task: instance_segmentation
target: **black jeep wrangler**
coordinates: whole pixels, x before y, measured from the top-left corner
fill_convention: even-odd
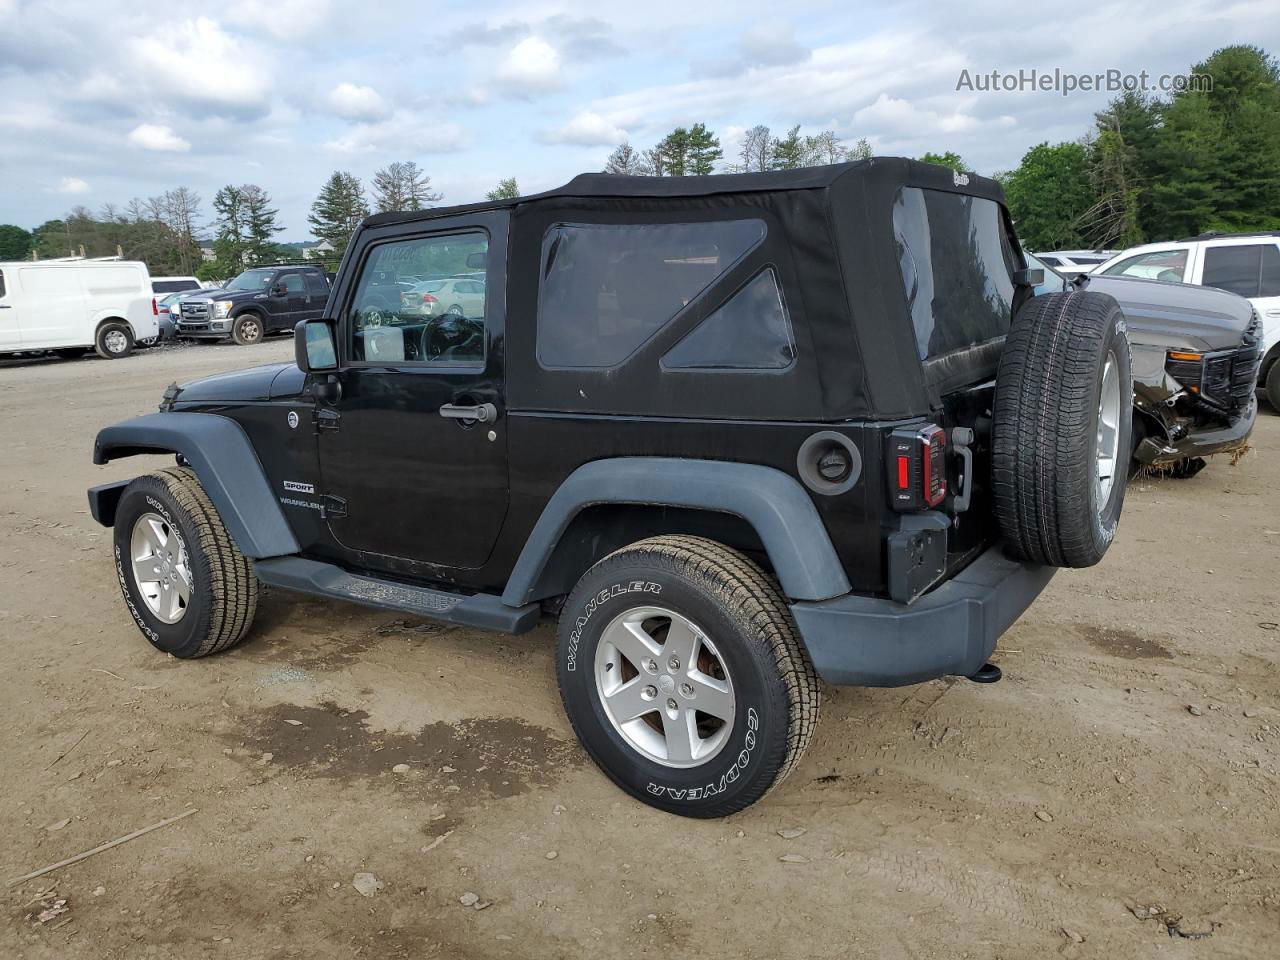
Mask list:
[[[260,583],[515,634],[558,612],[558,678],[567,715],[591,756],[620,787],[653,806],[694,817],[729,815],[760,798],[793,768],[815,729],[820,684],[903,685],[949,675],[998,679],[987,657],[1058,567],[1096,564],[1112,540],[1121,510],[1132,421],[1130,358],[1123,317],[1114,299],[1091,291],[1031,296],[1038,272],[1027,269],[996,182],[900,158],[783,172],[676,179],[585,175],[538,197],[369,217],[349,245],[323,318],[298,324],[295,364],[255,368],[168,389],[160,411],[100,431],[94,462],[159,451],[176,453],[177,466],[89,491],[93,516],[114,529],[115,568],[130,613],[155,647],[183,658],[226,650],[250,631]],[[425,277],[464,277],[484,290],[457,311],[436,315],[398,287]]]
[[[254,267],[244,271],[221,288],[204,292],[180,301],[175,333],[180,338],[205,339],[231,339],[241,345],[257,343],[270,333],[292,330],[301,321],[322,317],[330,291],[328,279],[321,265],[280,265]]]

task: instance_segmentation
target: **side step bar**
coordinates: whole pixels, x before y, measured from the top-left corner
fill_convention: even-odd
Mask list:
[[[541,607],[537,602],[515,607],[504,605],[498,595],[488,594],[467,595],[399,583],[350,573],[334,565],[294,556],[261,559],[253,563],[257,576],[264,583],[309,594],[352,602],[380,609],[396,611],[457,624],[514,634],[526,632],[538,623]]]

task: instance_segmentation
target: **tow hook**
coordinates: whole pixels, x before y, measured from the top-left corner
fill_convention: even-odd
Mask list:
[[[972,682],[986,684],[998,682],[1002,677],[1002,672],[1000,668],[994,664],[988,662],[974,674],[968,677]]]

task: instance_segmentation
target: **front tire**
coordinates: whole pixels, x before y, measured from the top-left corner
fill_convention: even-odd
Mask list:
[[[260,342],[263,338],[265,331],[265,326],[262,318],[258,313],[249,312],[240,315],[233,324],[232,337],[235,343],[239,345],[251,345]]]
[[[126,604],[140,630],[157,649],[183,659],[198,658],[228,649],[246,636],[256,612],[259,585],[249,561],[235,545],[194,472],[187,467],[172,467],[136,479],[127,486],[117,507],[113,535],[116,571]]]
[[[813,734],[820,704],[817,678],[775,581],[748,558],[714,541],[684,536],[663,536],[635,543],[606,557],[582,576],[565,605],[559,627],[557,672],[562,701],[576,734],[602,771],[627,793],[652,806],[684,816],[703,818],[727,816],[759,800],[794,768]]]
[[[99,356],[105,359],[116,359],[128,356],[134,348],[134,339],[132,331],[128,324],[123,322],[114,321],[103,324],[99,329],[95,338],[95,350]]]
[[[1280,414],[1280,356],[1270,364],[1265,384],[1265,394],[1275,413]]]

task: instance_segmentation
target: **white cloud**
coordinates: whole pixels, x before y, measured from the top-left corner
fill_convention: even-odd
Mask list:
[[[469,146],[468,134],[461,126],[433,117],[427,117],[402,111],[393,114],[383,121],[358,124],[340,136],[325,143],[325,148],[337,153],[358,154],[396,153],[391,159],[428,154],[454,153]]]
[[[89,184],[84,179],[77,177],[63,177],[55,189],[59,193],[75,194],[86,193],[90,190]]]
[[[215,21],[204,16],[159,28],[147,36],[133,39],[130,44],[134,61],[150,65],[149,78],[156,94],[162,98],[169,94],[205,105],[211,109],[226,108],[234,112],[261,111],[273,84],[269,66],[273,58],[244,38],[227,32]]]
[[[545,132],[540,136],[545,142],[570,144],[582,146],[605,146],[614,147],[628,138],[627,132],[600,114],[589,110],[585,110],[578,113],[563,125],[553,130]]]
[[[317,31],[326,26],[331,16],[333,5],[332,0],[249,0],[234,0],[224,9],[227,20],[252,32],[264,30],[278,38],[294,40]]]
[[[358,85],[342,81],[329,92],[329,103],[336,114],[347,119],[357,121],[373,121],[385,118],[389,112],[387,104],[378,92],[371,87]]]
[[[169,126],[143,123],[131,131],[127,138],[130,143],[143,149],[155,151],[170,152],[185,152],[190,150],[191,146],[190,142],[178,135]]]
[[[549,43],[537,36],[530,36],[516,44],[507,54],[498,68],[497,79],[501,87],[510,94],[520,96],[553,91],[562,84],[560,55]]]

